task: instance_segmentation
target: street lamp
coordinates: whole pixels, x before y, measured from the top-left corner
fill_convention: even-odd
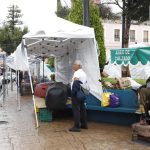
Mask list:
[[[125,47],[124,42],[125,28],[125,0],[123,0],[123,4],[122,15],[122,48],[124,48]]]
[[[83,0],[83,25],[88,26],[90,26],[89,15],[89,0]]]

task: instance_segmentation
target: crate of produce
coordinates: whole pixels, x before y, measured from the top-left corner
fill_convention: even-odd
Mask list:
[[[51,122],[52,120],[52,112],[48,110],[45,108],[40,108],[39,111],[39,120],[42,122]]]

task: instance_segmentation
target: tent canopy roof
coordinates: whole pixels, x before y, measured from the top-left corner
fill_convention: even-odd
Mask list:
[[[46,22],[40,20],[34,21],[35,25],[29,26],[30,32],[23,36],[22,43],[18,47],[16,51],[15,58],[15,64],[19,65],[19,70],[25,69],[29,69],[28,58],[27,60],[27,55],[42,56],[48,56],[52,55],[55,56],[55,77],[56,81],[66,84],[70,83],[72,79],[73,73],[72,66],[75,60],[81,60],[83,69],[86,72],[88,79],[87,79],[91,90],[90,92],[99,99],[102,92],[102,88],[99,82],[100,77],[98,57],[96,43],[94,29],[73,23],[55,16],[50,18],[46,20]]]
[[[25,44],[27,48],[27,51],[29,55],[41,56],[42,55],[46,56],[50,55],[57,56],[62,56],[67,55],[72,48],[76,47],[80,44],[84,42],[87,39],[78,38],[74,39],[76,38],[60,38],[44,37],[42,38],[29,38],[25,39]]]
[[[95,38],[94,31],[93,33],[94,29],[92,28],[91,28],[84,26],[76,24],[61,18],[55,16],[51,16],[49,19],[47,18],[46,22],[45,22],[41,20],[34,20],[34,24],[36,25],[29,26],[29,29],[32,31],[23,36],[23,38],[36,38],[51,37],[68,38]]]
[[[24,44],[25,46],[26,44],[28,54],[35,55],[46,55],[63,56],[69,53],[68,52],[68,51],[73,48],[78,46],[79,44],[84,42],[86,39],[90,39],[89,38],[94,40],[95,37],[94,30],[95,29],[91,28],[73,23],[69,21],[65,20],[55,16],[51,16],[51,18],[46,20],[46,22],[37,20],[37,21],[38,22],[34,21],[35,26],[32,25],[31,28],[29,25],[31,32],[30,32],[23,36]]]
[[[111,63],[121,64],[128,65],[130,63],[134,65],[135,65],[139,62],[140,62],[144,65],[147,64],[148,61],[150,61],[150,47],[139,47],[135,48],[128,48],[116,49],[112,49],[111,52]]]

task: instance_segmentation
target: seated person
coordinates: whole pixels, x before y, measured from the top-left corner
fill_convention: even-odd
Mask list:
[[[142,114],[143,112],[144,114],[144,110],[146,108],[146,104],[148,100],[150,103],[150,77],[146,80],[146,84],[141,86],[138,91],[140,96],[140,108]],[[146,111],[147,111],[149,110],[145,110]],[[144,109],[143,108],[144,106]]]

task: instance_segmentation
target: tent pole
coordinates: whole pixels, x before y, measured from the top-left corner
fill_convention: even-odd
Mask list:
[[[10,76],[11,82],[11,91],[13,91],[13,87],[12,74],[12,69],[10,69],[11,77]]]
[[[3,95],[3,107],[4,105],[4,104],[6,96],[6,92],[5,79],[5,55],[3,55],[3,79],[2,83]]]
[[[34,107],[34,111],[35,115],[37,128],[39,127],[38,119],[36,109],[35,99],[34,94],[33,85],[31,76],[30,67],[29,70],[28,70],[30,82],[32,94],[33,103]]]
[[[8,94],[8,83],[9,85],[8,76],[8,69],[6,65],[6,74],[7,86],[7,96]]]
[[[44,81],[44,55],[43,57],[43,83]]]
[[[16,99],[18,103],[18,71],[16,69]]]
[[[29,47],[41,42],[43,40],[40,40],[38,41],[28,45],[28,47]]]
[[[32,81],[31,76],[31,72],[30,71],[28,59],[27,60],[28,64],[28,70],[30,82],[32,94],[32,98],[34,107],[34,110],[36,122],[36,126],[38,129],[39,125],[38,118],[37,116],[36,107],[34,94]],[[26,57],[27,58],[27,51],[26,47],[24,47],[25,51]],[[25,42],[25,39],[23,39],[24,46],[25,44],[26,46]]]
[[[20,83],[19,78],[19,70],[17,75],[18,81],[17,85],[18,83],[17,90],[17,96],[18,108],[19,112],[21,110],[20,101],[20,86],[19,81]]]

